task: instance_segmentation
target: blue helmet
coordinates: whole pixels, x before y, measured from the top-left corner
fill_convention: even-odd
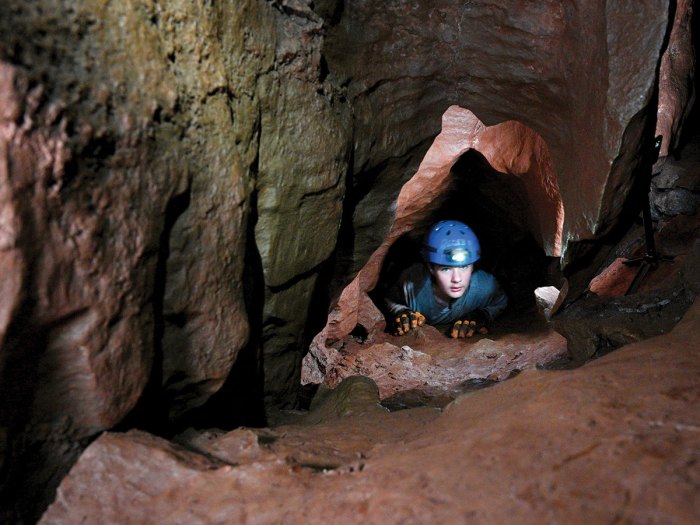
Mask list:
[[[465,266],[475,263],[480,257],[480,244],[474,232],[462,222],[449,220],[450,221],[441,221],[433,225],[425,235],[422,252],[424,258],[427,262],[445,266]]]

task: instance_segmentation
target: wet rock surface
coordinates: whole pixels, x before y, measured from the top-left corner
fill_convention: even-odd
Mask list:
[[[700,396],[700,305],[695,304],[671,333],[628,346],[577,369],[565,371],[528,370],[507,382],[459,397],[441,413],[433,409],[411,409],[390,413],[370,408],[371,415],[353,414],[315,424],[283,426],[268,430],[241,429],[228,433],[193,433],[185,447],[139,432],[104,434],[87,449],[58,490],[57,497],[39,523],[50,524],[102,521],[125,523],[163,522],[316,523],[458,523],[464,521],[538,523],[598,523],[609,522],[694,523],[700,506],[700,413],[695,409]],[[359,382],[361,405],[367,404],[367,382]]]

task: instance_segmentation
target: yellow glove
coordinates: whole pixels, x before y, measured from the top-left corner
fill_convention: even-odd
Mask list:
[[[408,332],[417,328],[424,324],[426,318],[419,312],[414,312],[410,310],[406,310],[395,317],[392,331],[393,335],[399,336],[407,334]]]
[[[488,326],[487,328],[488,318],[487,316],[483,311],[477,310],[469,314],[469,318],[463,320],[459,320],[455,322],[450,332],[450,336],[453,338],[467,338],[471,337],[476,333],[483,334],[488,334]]]

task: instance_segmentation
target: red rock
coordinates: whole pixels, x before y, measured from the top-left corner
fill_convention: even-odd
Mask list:
[[[455,102],[470,107],[487,124],[500,122],[529,147],[521,158],[509,151],[528,188],[552,190],[557,182],[567,212],[562,244],[604,233],[614,223],[630,186],[667,24],[668,1],[650,0],[606,5],[584,1],[513,4],[504,10],[487,1],[434,5],[428,1],[391,7],[371,2],[349,3],[337,25],[323,26],[307,6],[292,2],[254,3],[224,8],[183,3],[159,11],[118,2],[106,10],[89,1],[74,9],[63,2],[28,3],[12,0],[1,20],[4,38],[0,48],[0,326],[3,409],[3,432],[14,454],[32,456],[34,442],[46,443],[52,459],[74,452],[86,438],[119,422],[142,394],[157,345],[164,355],[155,376],[156,399],[165,394],[174,401],[162,411],[174,417],[201,403],[221,385],[248,333],[242,298],[246,227],[255,186],[274,172],[269,189],[281,181],[300,184],[294,201],[313,211],[328,238],[312,246],[309,241],[320,229],[305,231],[284,184],[278,193],[260,192],[272,209],[277,194],[292,221],[260,214],[270,236],[293,232],[294,262],[287,268],[277,268],[277,241],[269,245],[268,276],[294,280],[324,263],[331,251],[341,212],[345,168],[351,154],[355,170],[371,170],[434,136],[444,109]],[[387,245],[344,299],[352,315],[333,314],[317,346],[340,342],[359,324],[373,337],[383,323],[365,295],[374,285]],[[556,253],[561,208],[540,195],[547,205],[528,219],[544,246]],[[396,225],[394,240],[427,216],[417,202],[404,203],[407,219]],[[289,152],[299,155],[295,174],[315,173],[324,183],[303,188],[307,178],[285,177]],[[153,340],[161,324],[154,316],[155,278],[162,282],[164,341]],[[318,115],[338,116],[333,149],[317,148],[328,129]],[[288,306],[281,293],[264,305],[270,321]],[[308,112],[292,92],[298,88],[327,112]],[[277,109],[303,137],[312,129],[317,140],[298,142]],[[62,471],[51,462],[31,458],[50,477]],[[314,208],[318,191],[331,185],[323,210]],[[305,311],[307,293],[291,291],[299,300],[292,312]],[[542,143],[547,143],[555,179],[548,176]],[[438,184],[426,188],[423,202],[441,194]],[[41,488],[52,485],[30,471],[26,477]],[[321,49],[328,64],[328,80],[321,80]],[[434,175],[436,183],[448,177],[449,162]],[[187,212],[170,205],[187,194]],[[285,335],[281,330],[268,344],[272,349]],[[22,464],[2,469],[25,474]],[[167,264],[158,265],[158,256],[169,251]],[[35,494],[26,490],[26,501],[37,502]],[[539,135],[519,133],[521,124]],[[291,94],[286,107],[278,95]],[[322,125],[307,125],[316,116]]]
[[[501,381],[523,370],[547,364],[565,356],[567,347],[565,338],[551,330],[530,334],[499,334],[495,337],[477,336],[467,340],[451,339],[427,324],[414,333],[401,337],[397,337],[386,334],[377,335],[374,344],[364,344],[347,341],[338,351],[341,356],[328,359],[323,384],[334,388],[347,377],[358,375],[372,378],[379,386],[379,397],[393,405],[407,404],[411,406],[432,405],[442,406],[461,393],[485,381]]]
[[[36,389],[31,396],[33,417],[44,422],[69,416],[77,433],[83,437],[115,424],[133,407],[147,381],[152,355],[152,317],[149,312],[139,315],[140,304],[138,294],[129,296],[120,284],[129,283],[144,293],[155,263],[155,257],[143,257],[144,252],[157,242],[157,231],[148,221],[139,224],[139,214],[158,213],[149,206],[127,212],[134,193],[140,191],[138,185],[125,183],[126,167],[114,168],[113,177],[100,188],[85,188],[98,209],[91,213],[77,201],[65,202],[61,194],[67,163],[71,156],[64,124],[42,121],[53,116],[31,114],[31,101],[38,93],[26,93],[27,77],[22,71],[4,64],[0,70],[2,97],[25,105],[24,124],[33,119],[42,127],[23,129],[10,119],[0,120],[0,189],[2,245],[0,288],[3,292],[3,305],[0,311],[0,340],[11,325],[18,333],[6,345],[3,354],[11,356],[13,366],[27,373],[23,360],[31,361]],[[114,192],[111,206],[113,222],[107,220],[103,192]],[[21,395],[22,387],[5,385],[9,395]],[[116,242],[105,245],[99,239],[106,235]],[[119,259],[122,264],[108,264]],[[134,150],[135,161],[140,154]],[[26,342],[21,337],[31,335]]]
[[[692,96],[692,89],[695,73],[694,55],[692,31],[693,4],[692,0],[680,0],[675,3],[675,12],[667,47],[662,55],[659,76],[659,98],[656,131],[656,135],[663,135],[660,153],[663,158],[674,151],[678,143],[683,124],[693,106],[689,104]]]
[[[364,1],[345,10],[339,24],[329,30],[324,51],[330,70],[348,81],[348,92],[353,102],[356,126],[355,170],[370,170],[437,132],[441,115],[448,105],[456,103],[474,112],[485,124],[516,121],[537,132],[547,144],[566,215],[562,238],[564,255],[578,240],[594,238],[608,231],[615,223],[633,182],[633,171],[639,159],[641,138],[649,133],[657,109],[653,95],[659,61],[669,25],[670,2],[666,0],[645,0],[633,3],[599,4],[584,1],[510,4],[507,9],[495,8],[492,2],[476,1],[465,4],[416,3],[405,9],[388,9]],[[483,43],[488,42],[489,52],[484,54]]]
[[[164,53],[164,44],[128,5],[97,14],[88,4],[66,14],[60,4],[33,6],[14,4],[0,23],[7,38],[0,45],[0,334],[2,376],[0,418],[7,441],[0,522],[10,501],[26,521],[33,521],[60,478],[89,438],[123,420],[140,400],[149,379],[166,381],[175,406],[159,408],[156,418],[200,404],[222,384],[247,336],[247,320],[243,305],[242,278],[247,198],[226,95],[216,91],[224,76],[213,73],[214,49],[197,75],[196,87],[179,84]],[[180,105],[177,110],[197,112],[196,124],[174,125],[178,97],[199,89],[214,96],[191,96],[192,104]],[[33,46],[18,45],[32,34],[41,35]],[[173,338],[163,324],[179,325]],[[166,398],[160,390],[148,402]],[[85,46],[74,40],[78,27]],[[151,378],[153,361],[159,369]],[[183,25],[177,35],[183,43]]]
[[[228,522],[243,523],[461,523],[465,520],[488,523],[695,523],[700,506],[697,487],[700,482],[700,413],[696,407],[700,394],[697,378],[700,373],[700,301],[696,303],[671,333],[625,347],[573,371],[526,370],[512,380],[459,397],[437,418],[421,409],[338,419],[317,425],[279,427],[252,446],[268,449],[260,459],[234,464],[186,450],[140,432],[102,435],[86,451],[59,488],[56,499],[39,522],[44,525],[85,522],[136,523]],[[229,436],[231,451],[240,450],[241,430]]]
[[[592,280],[589,286],[590,291],[600,296],[613,297],[617,297],[625,295],[631,284],[639,268],[624,264],[628,260],[624,258],[617,258],[613,263],[606,268]]]
[[[470,111],[453,105],[443,115],[442,130],[427,153],[417,172],[402,189],[398,197],[394,224],[388,238],[389,243],[396,238],[398,231],[404,233],[416,225],[421,216],[432,209],[431,205],[446,189],[451,167],[469,149],[480,151],[495,170],[520,177],[523,181],[535,215],[530,217],[531,232],[541,243],[546,253],[556,256],[560,254],[562,225],[564,221],[562,204],[557,182],[554,176],[547,146],[538,134],[520,123],[511,121],[492,126],[486,126]]]

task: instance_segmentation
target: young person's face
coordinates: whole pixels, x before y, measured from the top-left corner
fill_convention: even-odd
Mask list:
[[[468,289],[472,275],[473,265],[463,266],[464,267],[443,266],[432,264],[430,270],[435,279],[438,291],[442,299],[447,300],[452,300],[460,298]]]

